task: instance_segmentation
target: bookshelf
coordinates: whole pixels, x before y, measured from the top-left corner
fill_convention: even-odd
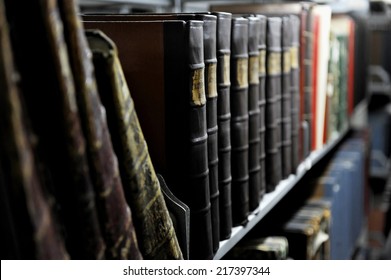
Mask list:
[[[326,156],[330,152],[342,141],[349,131],[348,126],[338,134],[333,136],[331,140],[320,149],[314,151],[298,166],[296,174],[292,174],[287,178],[279,183],[273,192],[265,194],[258,208],[251,213],[248,218],[248,223],[244,226],[238,226],[233,228],[232,231],[231,238],[220,242],[220,247],[213,258],[216,260],[220,259],[244,237],[277,203],[293,188],[294,188],[307,172],[310,172],[311,169],[320,162],[322,158]]]

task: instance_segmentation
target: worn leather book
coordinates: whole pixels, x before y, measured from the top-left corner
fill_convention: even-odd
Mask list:
[[[52,211],[49,195],[44,188],[39,172],[33,139],[34,136],[28,123],[28,117],[24,109],[19,86],[20,78],[13,60],[13,56],[5,10],[4,2],[0,0],[0,134],[1,138],[0,145],[0,165],[1,211],[2,223],[8,227],[2,227],[1,255],[7,259],[69,259],[61,232],[59,231],[58,222]]]
[[[232,16],[230,13],[216,12],[217,20],[216,48],[217,54],[217,91],[218,95],[217,104],[218,132],[218,155],[219,163],[218,167],[219,181],[219,189],[220,197],[219,201],[220,211],[220,239],[223,240],[229,238],[231,234],[232,222],[232,211],[231,188],[232,179],[231,172],[231,132],[230,123],[231,119],[230,98],[230,59],[231,51],[230,47],[231,41],[231,22]]]
[[[282,85],[281,90],[282,94],[281,103],[281,146],[282,166],[281,164],[282,177],[283,179],[287,177],[291,174],[292,168],[291,162],[292,140],[292,133],[291,112],[292,108],[291,95],[291,57],[292,35],[291,21],[289,16],[283,16],[282,19],[282,59],[281,63],[282,72],[281,79]]]
[[[249,211],[255,210],[258,207],[261,200],[261,169],[259,157],[260,153],[260,138],[259,131],[260,125],[259,92],[259,51],[258,47],[261,25],[260,19],[254,16],[246,18],[248,19],[248,54],[249,58],[248,63],[248,106],[249,124],[248,128],[249,142],[248,158],[249,162]]]
[[[224,257],[225,259],[242,260],[285,260],[288,258],[289,248],[288,240],[283,236],[269,236],[267,237],[255,238],[246,240],[241,242],[236,246]]]
[[[292,168],[291,172],[295,173],[299,164],[299,144],[300,122],[300,93],[299,89],[300,85],[300,19],[295,15],[290,15],[290,26],[292,34],[291,55],[291,75],[290,83],[291,101],[291,119],[292,151],[291,158]]]
[[[279,97],[281,93],[281,18],[277,17],[269,17],[267,20],[267,52],[266,63],[267,67],[266,86],[266,108],[265,112],[266,132],[265,146],[266,152],[266,171],[266,191],[269,192],[273,191],[281,179],[281,168],[280,139],[280,131],[279,120],[281,109],[281,105],[279,101]]]
[[[107,111],[109,126],[115,149],[118,155],[122,179],[128,202],[132,207],[136,228],[139,237],[139,242],[144,258],[149,259],[181,259],[182,255],[168,211],[161,191],[159,182],[152,164],[134,106],[121,66],[114,43],[100,32],[88,32],[88,39],[94,58],[94,63],[99,92],[103,103]]]
[[[22,96],[32,129],[36,134],[35,140],[37,153],[40,162],[39,168],[43,175],[44,182],[48,189],[55,197],[57,203],[55,208],[62,223],[62,227],[65,237],[66,246],[71,258],[76,259],[99,259],[104,258],[105,246],[101,233],[95,202],[95,195],[90,175],[86,151],[86,146],[80,123],[75,97],[75,92],[64,39],[62,32],[63,28],[56,1],[30,1],[24,4],[24,9],[20,9],[21,1],[6,1],[7,17],[12,25],[11,34],[15,59],[21,78]],[[31,43],[31,38],[25,34],[35,34],[34,44]],[[40,71],[37,71],[36,65],[40,65]]]
[[[215,252],[219,249],[220,235],[219,192],[218,181],[219,177],[218,172],[218,130],[217,107],[217,99],[218,95],[217,88],[217,63],[216,50],[217,46],[216,42],[217,30],[217,20],[216,16],[199,14],[196,18],[203,21],[204,56],[205,70],[205,88],[206,102],[207,122],[208,144],[208,157],[209,179],[212,227],[213,247],[213,251]]]
[[[151,159],[158,172],[162,174],[175,195],[190,207],[191,214],[190,259],[208,259],[213,258],[211,226],[207,139],[204,75],[203,38],[203,21],[197,21],[167,20],[165,21],[156,20],[152,21],[107,21],[83,22],[87,28],[99,28],[109,36],[117,46],[125,77],[134,101],[142,130],[151,152]],[[153,76],[154,82],[150,80]]]
[[[208,153],[209,183],[210,192],[211,212],[212,225],[213,247],[215,253],[219,246],[220,237],[219,228],[219,199],[218,176],[218,134],[217,111],[217,93],[216,74],[217,70],[216,47],[216,16],[208,14],[203,14],[181,13],[177,14],[169,13],[159,13],[147,14],[141,13],[139,14],[125,14],[111,15],[107,14],[93,15],[85,15],[83,20],[92,21],[137,21],[160,20],[201,20],[203,23],[204,57],[205,69],[204,73],[205,77],[206,111],[207,115]]]
[[[81,122],[87,145],[87,150],[91,175],[97,197],[98,210],[103,236],[106,242],[106,256],[110,259],[141,259],[142,255],[139,250],[131,212],[126,200],[120,175],[117,156],[115,155],[108,127],[105,110],[100,100],[94,75],[92,57],[80,20],[77,13],[75,1],[61,1],[59,6],[64,24],[64,33],[68,48],[68,53],[75,84],[76,100],[79,111]]]
[[[231,69],[230,73],[231,79],[231,91],[230,95],[231,111],[231,132],[232,154],[231,162],[232,170],[232,209],[233,225],[240,225],[246,223],[249,212],[249,185],[248,152],[249,145],[248,98],[248,20],[241,17],[232,18],[231,45]]]
[[[266,34],[267,20],[266,16],[261,15],[257,15],[260,21],[261,26],[260,27],[259,42],[258,46],[259,52],[259,68],[258,66],[259,74],[259,97],[258,102],[260,112],[259,115],[259,124],[260,146],[260,151],[259,158],[261,169],[260,193],[261,198],[266,191],[266,176],[265,169],[266,171],[265,162],[266,157],[265,144],[265,135],[266,129],[265,120],[266,90]]]

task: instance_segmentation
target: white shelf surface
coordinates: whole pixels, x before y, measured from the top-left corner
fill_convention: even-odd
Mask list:
[[[334,147],[335,147],[347,132],[347,128],[343,132],[333,136],[333,138],[319,150],[314,151],[298,166],[296,174],[292,174],[287,178],[279,183],[273,192],[265,194],[261,201],[259,206],[249,215],[247,224],[243,226],[239,226],[232,228],[231,238],[220,242],[219,250],[215,253],[214,259],[216,260],[220,259],[244,237],[267,213],[291,190],[308,171]]]

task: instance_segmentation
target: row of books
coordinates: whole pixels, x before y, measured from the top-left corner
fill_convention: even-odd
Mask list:
[[[4,204],[9,222],[15,230],[8,230],[10,251],[17,252],[19,257],[50,258],[176,258],[212,259],[222,240],[230,238],[232,227],[246,224],[249,213],[256,210],[265,192],[272,192],[280,181],[295,173],[300,162],[314,149],[320,148],[333,134],[344,126],[356,102],[352,92],[356,85],[352,54],[356,54],[351,18],[339,16],[335,25],[336,37],[330,41],[328,37],[334,19],[328,6],[305,3],[269,5],[218,6],[219,11],[194,14],[85,15],[79,19],[73,1],[32,1],[23,13],[18,12],[18,1],[4,0],[3,35],[12,45],[2,49],[14,55],[14,61],[4,60],[5,94],[16,91],[18,95],[4,95],[4,105],[11,103],[21,111],[17,117],[8,113],[11,109],[2,109],[4,128],[12,128],[16,117],[20,126],[11,131],[4,129],[1,133],[13,135],[2,147],[1,170],[6,201],[20,201],[28,206],[30,202],[29,188],[36,188],[43,211],[38,214],[27,208],[20,212],[13,209],[14,202]],[[154,170],[163,176],[169,188],[164,193],[179,198],[185,209],[190,208],[190,229],[180,230],[181,225],[167,206],[162,194],[163,180],[159,180]],[[51,214],[52,226],[46,233],[50,238],[33,239],[35,232],[45,231],[36,226],[23,231],[20,224],[27,220],[33,224],[41,220]],[[55,238],[62,253],[48,250],[44,243]],[[23,162],[12,154],[22,151],[35,160]],[[27,34],[38,34],[33,47]],[[31,176],[37,177],[33,187],[28,184]],[[333,43],[331,55],[324,47]],[[23,170],[30,170],[21,176],[12,175]],[[27,232],[32,239],[21,241]],[[43,71],[35,71],[37,65],[42,65]],[[17,147],[18,139],[27,145]],[[21,178],[24,191],[18,190]]]
[[[291,213],[274,213],[255,229],[226,255],[224,259],[290,259],[311,260],[315,259],[330,260],[344,260],[352,258],[357,247],[365,224],[366,186],[368,178],[369,142],[368,132],[363,131],[356,131],[341,144],[319,173],[311,174],[313,179],[308,179],[312,182],[300,182],[299,188],[308,188],[308,193],[302,198],[297,198],[301,203],[298,207],[292,204],[284,208],[285,212],[290,208]],[[307,192],[301,192],[294,195],[302,195]],[[276,221],[278,214],[281,219]]]
[[[79,18],[75,1],[16,1],[0,0],[0,140],[1,240],[1,259],[182,259],[183,255],[143,136],[115,46],[107,37],[98,32],[85,32]]]
[[[264,193],[273,191],[280,181],[295,173],[298,165],[313,150],[321,148],[331,136],[345,127],[354,106],[354,57],[355,51],[354,20],[346,15],[332,16],[330,7],[311,3],[280,3],[276,4],[230,5],[211,6],[212,12],[193,14],[145,14],[115,15],[105,14],[83,15],[84,26],[88,29],[100,29],[114,41],[118,48],[126,79],[134,98],[141,125],[150,149],[154,166],[162,174],[173,193],[190,208],[190,258],[211,259],[219,247],[220,241],[230,237],[232,227],[246,224],[248,215],[258,207]]]

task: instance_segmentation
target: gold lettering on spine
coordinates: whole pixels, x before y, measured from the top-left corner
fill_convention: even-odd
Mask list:
[[[208,82],[208,98],[218,97],[217,96],[217,64],[215,63],[208,65],[208,78],[207,76]]]
[[[299,67],[299,48],[297,47],[292,47],[290,51],[291,55],[291,68],[296,69],[300,68]]]
[[[266,50],[261,50],[259,56],[259,75],[265,75],[266,73]]]
[[[283,52],[283,72],[285,73],[289,73],[291,70],[291,54],[290,50]]]
[[[259,56],[251,56],[249,59],[249,83],[252,84],[259,84],[259,74],[258,76],[259,70]]]
[[[192,79],[192,103],[198,106],[204,105],[206,101],[205,93],[204,76],[204,68],[200,68],[202,69],[197,69],[193,70]]]
[[[268,55],[268,60],[267,71],[268,75],[276,75],[281,74],[281,53],[279,52],[270,52]]]
[[[230,83],[230,55],[224,55],[223,60],[223,84],[225,85],[229,85]]]
[[[240,87],[248,87],[248,59],[246,58],[238,58],[236,67],[237,65],[236,71],[237,71],[236,75],[237,81],[237,85]]]

